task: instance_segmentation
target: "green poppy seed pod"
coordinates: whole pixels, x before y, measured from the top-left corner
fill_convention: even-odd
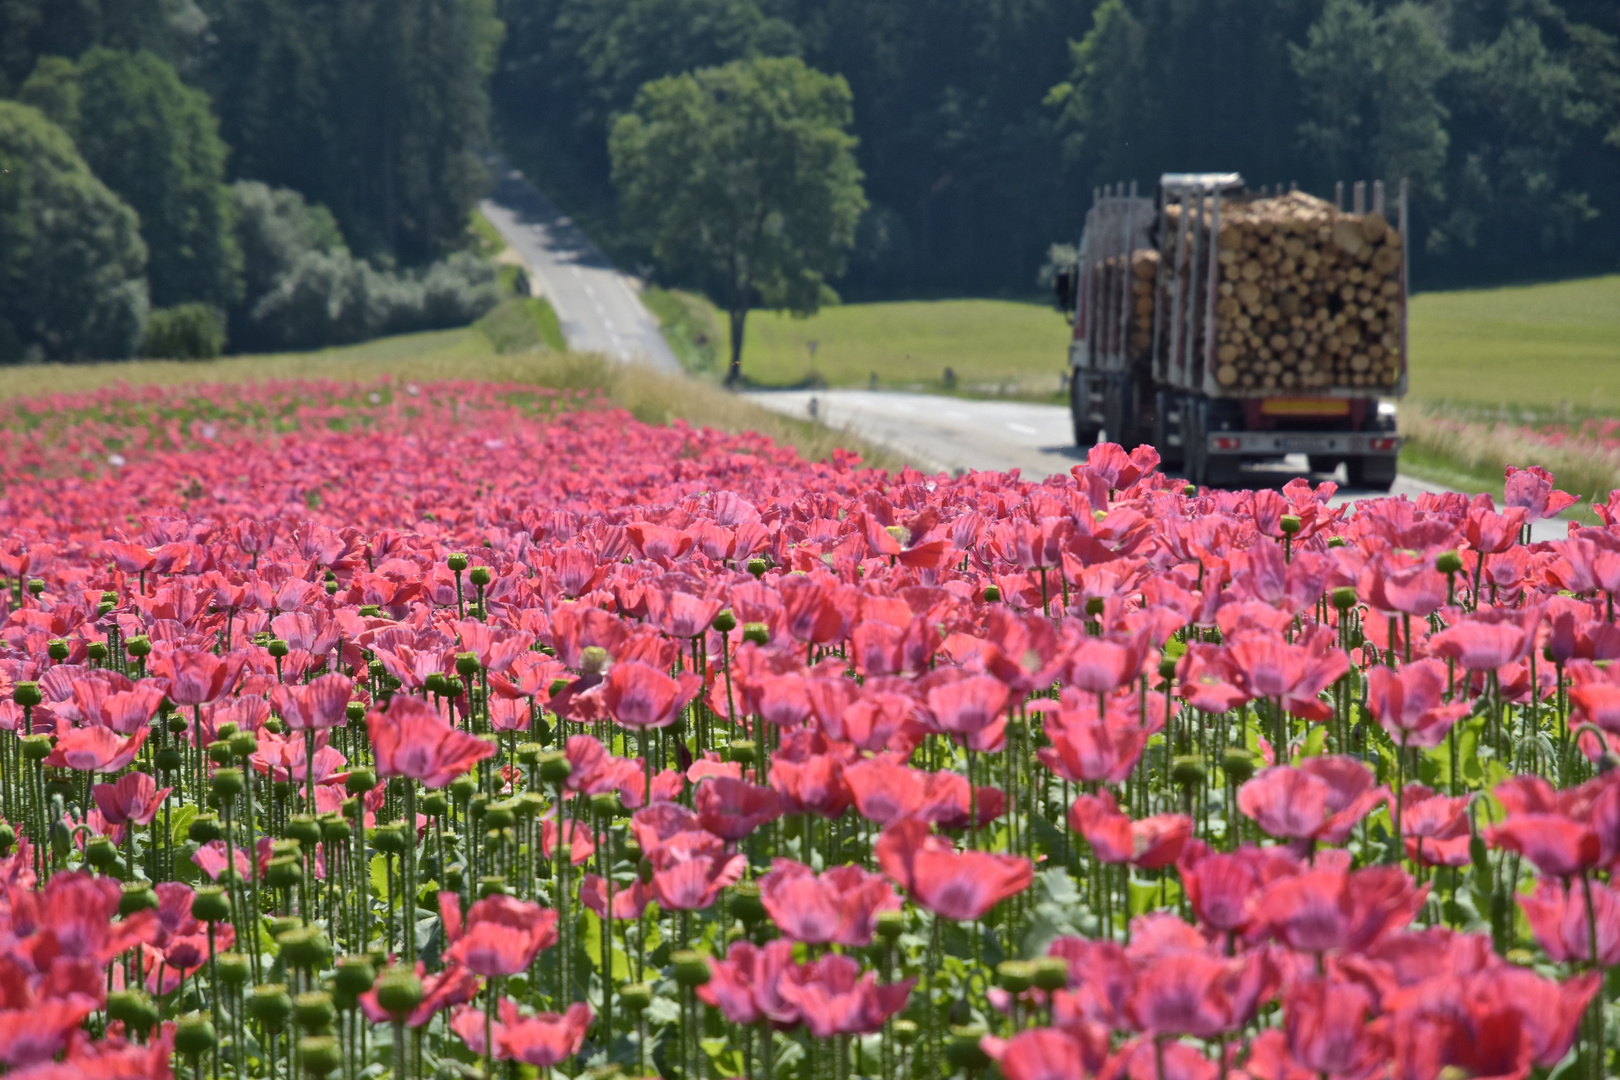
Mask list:
[[[184,716],[174,714],[167,717],[165,723],[167,730],[172,734],[187,734],[191,727],[190,721]]]
[[[1279,528],[1282,533],[1289,536],[1297,535],[1302,529],[1302,521],[1297,515],[1285,514],[1279,518]]]
[[[704,985],[710,980],[712,973],[706,957],[693,950],[680,950],[670,954],[670,959],[674,978],[677,984],[683,987],[694,987]]]
[[[480,672],[481,666],[477,653],[472,652],[463,652],[457,654],[455,658],[455,668],[458,674],[464,678],[470,678]]]
[[[432,672],[425,677],[423,686],[429,693],[439,696],[446,696],[448,692],[448,682],[446,676],[440,672]]]
[[[606,670],[611,659],[606,649],[599,646],[586,646],[581,652],[580,669],[583,674],[600,674]]]
[[[336,814],[328,814],[321,817],[319,821],[320,832],[323,840],[333,843],[341,843],[347,841],[354,834],[351,824]]]
[[[487,829],[496,831],[509,829],[516,823],[516,815],[512,807],[508,803],[504,802],[492,803],[486,808],[484,823]]]
[[[224,741],[228,742],[239,730],[236,724],[232,722],[226,722],[217,726],[216,731],[218,739]]]
[[[538,764],[540,777],[545,783],[554,785],[566,781],[572,772],[572,766],[565,754],[560,751],[552,751],[542,755]]]
[[[177,1020],[174,1035],[174,1048],[175,1052],[189,1059],[196,1059],[214,1048],[217,1043],[217,1035],[209,1017],[201,1012],[193,1012],[182,1016]]]
[[[303,1069],[308,1075],[317,1080],[323,1080],[341,1067],[344,1057],[342,1048],[336,1038],[330,1035],[323,1034],[306,1036],[299,1039],[297,1046]]]
[[[1459,553],[1455,550],[1449,550],[1439,554],[1436,558],[1435,565],[1437,571],[1448,574],[1453,574],[1462,571],[1462,561]]]
[[[765,623],[751,622],[744,625],[743,630],[743,640],[760,646],[766,645],[770,639],[770,629]]]
[[[370,791],[376,786],[376,775],[371,769],[361,767],[350,770],[345,780],[345,791],[352,796],[357,796]]]
[[[545,749],[543,745],[537,742],[530,741],[519,744],[516,749],[516,756],[518,761],[526,766],[533,766],[538,762]]]
[[[306,814],[291,815],[287,821],[284,835],[290,839],[297,840],[303,848],[313,849],[321,837],[320,823],[314,816]]]
[[[132,658],[141,659],[151,654],[152,644],[149,638],[144,635],[139,635],[128,639],[125,646],[128,653]]]
[[[273,716],[264,721],[263,728],[268,734],[280,735],[284,733],[285,727],[281,719]]]
[[[285,984],[274,983],[260,985],[255,988],[247,1003],[247,1011],[267,1032],[274,1033],[282,1030],[292,1010],[291,998]]]
[[[1222,754],[1221,767],[1232,782],[1240,784],[1251,778],[1256,770],[1256,759],[1249,751],[1236,747],[1228,747]]]
[[[1166,655],[1161,655],[1158,669],[1161,678],[1167,681],[1173,680],[1176,677],[1177,659]]]
[[[1336,535],[1328,537],[1328,546],[1331,548],[1342,548],[1346,546],[1346,540],[1341,536]]]
[[[901,1018],[891,1022],[891,1030],[896,1043],[903,1047],[913,1045],[917,1040],[920,1034],[920,1030],[917,1024],[913,1021]]]
[[[15,841],[15,829],[8,823],[0,821],[0,858],[9,853]]]
[[[289,643],[283,639],[273,638],[266,643],[266,649],[272,658],[285,658],[290,651]]]
[[[372,841],[373,845],[377,850],[386,854],[399,854],[406,850],[406,837],[403,829],[398,824],[388,824],[377,827],[373,832]]]
[[[273,940],[283,934],[302,929],[304,924],[300,918],[296,916],[289,915],[272,917],[270,921],[270,934]]]
[[[1175,758],[1172,765],[1171,773],[1173,781],[1183,787],[1190,787],[1201,783],[1207,775],[1205,764],[1202,758],[1196,755],[1182,755]]]
[[[768,561],[761,557],[756,557],[748,560],[746,567],[748,573],[757,578],[762,577],[767,571],[769,567]]]
[[[222,838],[223,832],[217,814],[210,812],[199,813],[189,824],[187,834],[189,839],[199,844],[206,844],[214,840]]]
[[[645,983],[625,983],[620,986],[618,990],[619,999],[631,1013],[639,1013],[645,1010],[650,1004],[653,997],[651,987]]]
[[[228,952],[217,955],[216,962],[219,979],[225,985],[233,989],[238,989],[246,984],[251,974],[249,958],[243,954],[235,952]]]
[[[1104,606],[1104,599],[1100,596],[1093,596],[1086,598],[1084,608],[1087,616],[1092,617],[1100,616],[1103,612]]]
[[[983,591],[983,600],[987,603],[996,603],[1001,601],[1002,595],[999,586],[992,584],[986,586]]]
[[[550,805],[546,799],[538,793],[530,791],[523,792],[509,800],[514,813],[522,820],[526,820],[539,816]],[[610,798],[616,799],[616,796],[609,793]]]
[[[980,1044],[982,1038],[987,1033],[985,1028],[979,1025],[953,1024],[945,1048],[946,1060],[957,1069],[964,1070],[971,1074],[987,1068],[991,1060]]]
[[[897,940],[905,930],[906,920],[904,912],[900,910],[888,910],[877,913],[875,923],[875,930],[876,936],[891,944]]]
[[[376,971],[369,958],[363,955],[349,955],[338,960],[333,977],[333,984],[341,993],[357,996],[371,989],[377,978]]]
[[[296,1026],[302,1031],[313,1034],[317,1034],[328,1030],[335,1019],[336,1015],[332,997],[328,992],[316,990],[299,994],[293,1000],[293,1019]]]
[[[1341,586],[1333,589],[1331,595],[1331,600],[1334,607],[1341,611],[1346,611],[1355,606],[1357,602],[1356,588],[1349,586]]]
[[[619,852],[621,857],[631,863],[639,865],[643,852],[633,836],[626,836],[619,845]]]
[[[332,949],[323,932],[318,926],[299,927],[279,934],[276,939],[283,960],[290,966],[309,971],[322,969],[331,961]]]
[[[1193,484],[1189,483],[1183,486],[1182,490],[1182,494],[1187,497],[1192,497],[1197,495],[1197,486]]]
[[[90,839],[85,846],[85,862],[96,870],[104,872],[119,862],[119,852],[117,846],[108,837],[98,836]]]
[[[109,1019],[122,1022],[130,1032],[141,1035],[150,1030],[159,1020],[158,1009],[150,997],[139,989],[127,989],[106,994],[106,1009]]]
[[[505,877],[501,875],[486,875],[479,878],[478,893],[480,899],[501,895],[507,895],[508,891]]]
[[[744,765],[751,765],[757,758],[757,746],[752,740],[737,740],[729,744],[726,750],[727,760]]]
[[[759,887],[755,882],[739,882],[732,890],[728,905],[731,915],[746,925],[751,927],[763,920],[767,915],[761,899]]]
[[[246,759],[251,757],[257,752],[258,744],[256,734],[250,731],[239,731],[229,737],[229,743],[232,754],[238,759]]]
[[[1046,992],[1052,992],[1067,986],[1068,976],[1068,963],[1063,957],[1047,956],[1032,961],[1032,982],[1036,988]]]
[[[213,923],[223,922],[229,919],[231,914],[229,899],[224,889],[218,886],[204,886],[197,889],[193,897],[192,910],[193,916],[203,921]]]
[[[419,802],[421,812],[432,817],[443,817],[449,810],[449,799],[443,792],[433,791],[424,795]]]
[[[27,587],[30,593],[37,596],[44,591],[46,587],[46,583],[43,579],[35,578],[30,578],[27,583]]]
[[[15,682],[12,696],[15,703],[20,706],[30,708],[40,705],[43,699],[39,684],[35,681],[25,680]]]
[[[108,604],[115,605],[119,602],[119,597],[117,592],[109,590],[101,592],[100,602]]]
[[[380,605],[363,605],[357,609],[360,616],[364,618],[376,618],[380,617],[381,613]],[[380,663],[374,662],[379,667],[383,666]]]
[[[1001,962],[996,968],[996,981],[1001,988],[1012,994],[1022,993],[1033,985],[1034,975],[1034,966],[1030,961],[1013,959]]]
[[[620,800],[617,792],[601,792],[590,797],[590,806],[593,813],[599,818],[610,819],[616,816],[622,808]],[[525,799],[525,806],[529,805]]]
[[[49,640],[47,644],[47,655],[52,661],[59,662],[67,659],[70,651],[70,644],[66,639],[55,638]]]
[[[303,870],[299,859],[294,856],[281,856],[270,859],[265,872],[265,882],[269,887],[282,889],[294,887],[303,879]]]
[[[86,650],[88,658],[95,663],[100,663],[106,660],[108,653],[107,645],[103,642],[97,641],[93,641],[87,644]]]
[[[487,587],[493,581],[493,576],[489,566],[481,566],[473,567],[469,575],[469,579],[474,586],[482,588]]]
[[[349,725],[360,725],[364,723],[367,712],[366,702],[358,701],[349,701],[345,707],[345,716]]]
[[[210,787],[213,794],[222,800],[230,800],[242,793],[245,783],[244,775],[240,769],[233,767],[216,769],[210,778]]]
[[[721,633],[728,633],[737,627],[738,622],[733,610],[725,607],[718,612],[712,622],[712,628]]]
[[[451,553],[447,559],[447,566],[452,572],[459,573],[466,570],[468,565],[468,556],[464,553]]]
[[[340,589],[339,583],[335,580],[327,580],[324,585],[324,589],[328,596],[334,596]]]
[[[154,765],[161,772],[173,772],[179,770],[183,764],[183,756],[178,748],[170,746],[159,748],[154,755]]]
[[[120,917],[128,917],[142,910],[155,909],[159,906],[159,900],[150,885],[144,882],[127,882],[122,886],[118,910]]]

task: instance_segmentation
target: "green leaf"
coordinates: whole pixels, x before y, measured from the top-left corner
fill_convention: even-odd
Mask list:
[[[181,846],[187,841],[189,826],[199,812],[195,805],[182,805],[172,811],[171,822],[171,838],[174,846]]]
[[[602,931],[602,920],[593,912],[587,910],[580,923],[580,943],[592,966],[597,971],[601,971]],[[612,981],[615,986],[630,978],[630,967],[629,958],[622,949],[614,948],[611,953]]]
[[[387,857],[381,854],[373,856],[369,864],[369,879],[376,896],[382,898],[388,895],[388,884],[389,878]]]

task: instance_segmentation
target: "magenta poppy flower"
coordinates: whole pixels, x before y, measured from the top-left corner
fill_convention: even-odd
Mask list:
[[[495,745],[449,726],[430,705],[420,699],[395,695],[386,713],[373,711],[367,715],[367,726],[375,754],[377,772],[380,777],[404,776],[419,781],[428,788],[441,788],[498,751]]]

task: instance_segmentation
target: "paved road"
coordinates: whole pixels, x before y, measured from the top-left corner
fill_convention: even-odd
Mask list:
[[[680,373],[681,366],[660,332],[658,322],[644,306],[631,279],[618,272],[577,226],[516,170],[503,162],[489,163],[498,183],[481,205],[482,212],[527,265],[535,292],[548,298],[557,314],[570,350],[602,353],[624,362],[642,362],[662,371]]]
[[[1017,467],[1025,477],[1042,477],[1067,471],[1086,454],[1074,445],[1068,410],[1061,406],[963,399],[911,393],[853,390],[753,392],[746,396],[765,407],[795,417],[813,417],[832,427],[845,430],[909,456],[921,466],[948,472],[969,469],[1005,471]],[[1246,468],[1244,478],[1245,486],[1279,486],[1295,476],[1308,474],[1304,456],[1297,456],[1281,466]],[[1409,496],[1448,489],[1401,475],[1390,493]],[[1567,535],[1564,521],[1537,522],[1532,530],[1536,540],[1557,539]],[[1334,502],[1352,501],[1374,493],[1341,488]]]

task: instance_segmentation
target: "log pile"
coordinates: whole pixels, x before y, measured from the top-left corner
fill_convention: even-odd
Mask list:
[[[1403,369],[1404,296],[1401,281],[1403,253],[1401,237],[1380,212],[1352,214],[1340,212],[1330,203],[1296,191],[1281,196],[1238,199],[1222,203],[1217,243],[1220,272],[1215,308],[1214,378],[1219,387],[1233,392],[1343,388],[1373,389],[1395,387]],[[1162,242],[1172,250],[1179,234],[1176,206],[1168,207]]]

